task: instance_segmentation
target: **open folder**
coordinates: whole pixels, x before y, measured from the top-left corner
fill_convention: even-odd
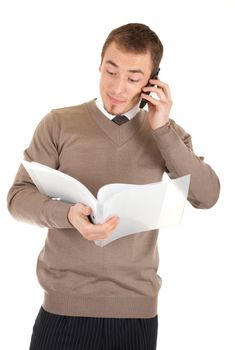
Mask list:
[[[115,240],[128,235],[135,233],[176,225],[181,222],[185,204],[188,194],[190,179],[190,174],[165,182],[161,181],[147,184],[137,184],[113,183],[102,186],[97,193],[96,199],[86,186],[76,179],[62,172],[36,162],[29,162],[23,159],[22,163],[39,191],[53,199],[61,200],[73,204],[80,202],[92,209],[92,213],[91,217],[94,224],[99,224],[103,223],[113,216],[118,216],[120,220],[117,227],[107,239],[94,241],[96,245],[102,247]]]

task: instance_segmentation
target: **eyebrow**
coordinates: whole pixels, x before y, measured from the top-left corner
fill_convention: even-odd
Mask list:
[[[128,72],[133,73],[140,73],[144,75],[144,72],[140,69],[132,69],[128,70]],[[116,68],[120,68],[119,67],[116,63],[111,60],[108,60],[104,63],[109,64],[110,64]]]

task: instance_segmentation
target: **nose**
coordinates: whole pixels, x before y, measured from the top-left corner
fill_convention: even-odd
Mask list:
[[[123,77],[119,76],[118,77],[117,76],[115,80],[114,78],[113,88],[113,92],[114,92],[116,96],[119,95],[123,95],[121,94],[125,93],[126,87],[126,83]]]

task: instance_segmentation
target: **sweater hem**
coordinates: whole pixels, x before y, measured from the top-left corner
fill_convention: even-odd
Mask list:
[[[46,292],[44,296],[43,308],[47,311],[51,313],[67,316],[99,317],[106,318],[151,318],[157,316],[157,296],[141,296],[137,297],[115,296],[90,297],[85,295],[75,296],[77,295],[62,295]]]

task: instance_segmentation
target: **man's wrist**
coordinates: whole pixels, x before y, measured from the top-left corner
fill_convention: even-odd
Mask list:
[[[159,126],[156,126],[152,127],[151,125],[152,130],[155,131],[162,129],[170,125],[170,121],[169,119],[166,123],[158,125]]]

